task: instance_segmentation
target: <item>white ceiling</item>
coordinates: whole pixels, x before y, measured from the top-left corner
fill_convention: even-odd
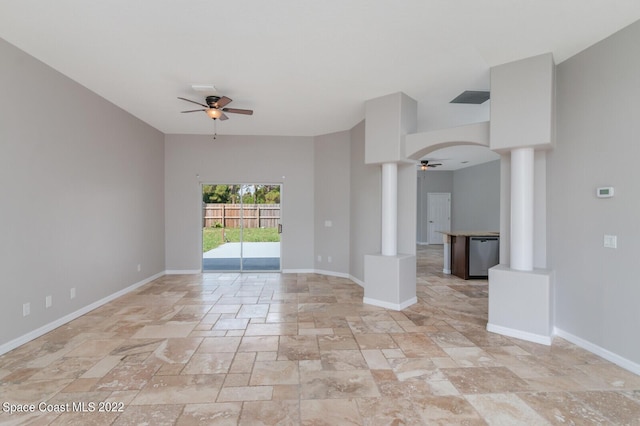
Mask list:
[[[401,90],[419,102],[419,131],[488,119],[490,101],[480,106],[447,104],[463,90],[489,90],[489,67],[550,51],[558,63],[640,18],[640,0],[341,0],[307,1],[295,0],[105,0],[1,0],[0,5],[0,36],[164,133],[212,134],[214,124],[203,113],[179,114],[181,110],[192,109],[192,105],[176,98],[180,96],[202,101],[204,97],[190,89],[192,84],[214,84],[220,93],[235,100],[228,106],[256,110],[253,116],[231,115],[229,120],[218,123],[218,134],[273,135],[318,135],[351,128],[364,118],[364,101]]]

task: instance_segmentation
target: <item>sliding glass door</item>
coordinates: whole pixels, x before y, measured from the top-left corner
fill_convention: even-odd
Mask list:
[[[203,217],[202,247],[203,255],[202,268],[203,272],[223,271],[280,271],[280,266],[281,184],[202,184]]]

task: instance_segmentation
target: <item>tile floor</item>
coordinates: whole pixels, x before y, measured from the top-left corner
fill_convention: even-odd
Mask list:
[[[558,338],[550,348],[486,332],[487,314],[487,281],[465,281],[441,274],[441,247],[419,247],[418,268],[418,304],[400,313],[362,304],[363,290],[349,280],[312,274],[217,274],[165,276],[0,357],[0,424],[69,425],[361,425],[483,425],[575,425],[590,424],[640,425],[640,377]],[[35,404],[34,413],[8,414],[10,404]]]

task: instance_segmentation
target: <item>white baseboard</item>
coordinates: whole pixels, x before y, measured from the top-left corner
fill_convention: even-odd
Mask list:
[[[364,288],[365,286],[365,282],[351,275],[349,275],[348,278],[352,281],[357,284],[361,287]]]
[[[634,362],[612,352],[588,341],[574,335],[558,328],[554,328],[554,334],[578,346],[603,358],[635,374],[640,375],[640,364]]]
[[[547,346],[551,345],[553,339],[553,335],[548,336],[526,332],[520,330],[514,329],[509,328],[488,323],[486,329],[491,332],[532,342],[542,344]]]
[[[203,272],[200,270],[166,270],[165,273],[167,275],[186,275],[199,274]]]
[[[417,297],[414,297],[403,302],[399,304],[395,304],[375,299],[364,297],[363,299],[363,303],[384,308],[396,311],[400,311],[416,303],[417,303]]]
[[[450,275],[451,274],[451,270],[449,269],[443,269],[442,273],[443,271],[443,275],[444,274]]]
[[[144,285],[164,275],[166,272],[161,272],[154,275],[132,285],[114,293],[75,311],[41,327],[12,340],[4,344],[0,345],[0,355],[4,354],[59,327],[90,312],[95,309]]]
[[[283,274],[287,273],[294,274],[298,273],[303,274],[317,274],[329,276],[333,276],[337,277],[351,279],[349,274],[332,271],[327,270],[315,269],[283,269],[282,272]]]
[[[353,281],[362,287],[364,287],[364,283],[356,278],[346,273],[342,273],[333,271],[314,269],[284,269],[281,271],[273,271],[274,273],[293,274],[317,274],[336,277],[349,279]],[[166,270],[165,273],[167,275],[183,275],[194,274],[207,273],[200,270]],[[244,271],[247,273],[251,273],[254,271]]]
[[[332,271],[322,270],[317,270],[316,268],[315,273],[318,274],[342,278],[350,279],[350,275],[349,274]]]
[[[316,273],[315,270],[316,269],[283,269],[281,272],[284,274],[300,274],[309,273],[311,274]]]

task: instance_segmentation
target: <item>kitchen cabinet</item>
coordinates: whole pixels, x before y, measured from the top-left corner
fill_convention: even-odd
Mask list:
[[[468,268],[468,236],[452,236],[451,241],[451,273],[456,276],[465,279],[469,279]]]
[[[471,258],[471,263],[476,265],[479,263],[484,266],[480,269],[484,270],[498,264],[498,239],[499,233],[495,232],[461,232],[459,233],[444,233],[449,237],[450,247],[450,256],[451,274],[464,279],[477,278],[487,278],[486,272],[481,273],[470,271],[469,265]],[[482,248],[486,244],[491,246],[490,251],[484,250],[479,250],[478,247]]]

